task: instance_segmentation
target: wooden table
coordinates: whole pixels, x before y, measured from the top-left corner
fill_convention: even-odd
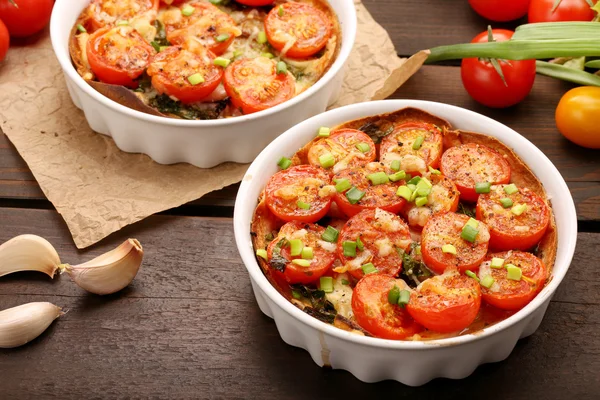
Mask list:
[[[49,301],[70,310],[37,339],[24,347],[0,351],[0,398],[50,397],[73,398],[135,397],[188,398],[300,398],[403,398],[410,395],[446,398],[565,399],[596,397],[600,391],[600,282],[597,266],[600,241],[600,153],[574,146],[557,133],[553,117],[556,103],[570,85],[539,76],[531,94],[521,105],[505,110],[490,110],[473,102],[462,88],[458,66],[426,66],[392,97],[442,101],[471,109],[501,121],[530,139],[553,161],[567,181],[577,205],[580,232],[576,254],[569,273],[556,294],[537,333],[519,342],[507,361],[479,367],[472,376],[459,382],[440,378],[420,388],[410,388],[395,382],[364,384],[345,371],[317,368],[306,351],[286,345],[279,337],[274,322],[259,311],[252,294],[249,279],[235,247],[231,218],[236,189],[235,185],[177,209],[154,216],[111,236],[86,252],[77,251],[62,219],[43,195],[27,167],[7,139],[0,132],[0,243],[22,233],[34,233],[50,239],[64,259],[74,263],[104,252],[128,237],[138,237],[146,249],[144,266],[132,285],[120,293],[105,297],[86,294],[63,276],[53,281],[37,273],[21,273],[0,279],[0,310],[33,301]],[[486,27],[486,22],[471,11],[465,0],[363,0],[376,19],[390,32],[400,56],[433,46],[468,41]]]

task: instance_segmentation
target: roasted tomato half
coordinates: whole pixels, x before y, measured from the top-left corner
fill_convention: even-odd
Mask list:
[[[281,52],[290,57],[305,58],[313,55],[324,47],[332,34],[333,26],[332,21],[326,13],[311,5],[299,3],[291,2],[274,7],[269,13],[265,21],[265,29],[269,43],[276,49]]]
[[[259,57],[252,59],[241,59],[234,62],[226,69],[224,81],[225,89],[233,105],[241,109],[245,115],[270,108],[290,99],[295,95],[295,78],[288,72],[277,73],[276,62],[266,57]]]
[[[391,304],[388,299],[389,292],[396,286],[400,290],[411,290],[403,280],[384,275],[372,274],[366,276],[359,281],[354,289],[352,300],[352,309],[357,323],[374,336],[386,339],[403,339],[423,331],[423,327],[416,323],[406,310],[397,304]]]
[[[120,21],[129,22],[133,19],[138,17],[145,16],[149,20],[154,20],[159,6],[159,0],[92,0],[87,10],[87,19],[92,32],[105,26],[113,26]]]
[[[234,39],[242,33],[236,25],[235,21],[226,13],[222,11],[213,5],[208,3],[195,2],[180,4],[178,8],[169,9],[162,13],[161,17],[164,25],[168,40],[173,44],[184,44],[190,37],[195,39],[201,44],[209,48],[214,54],[219,55],[225,52]]]
[[[270,267],[275,269],[277,274],[284,277],[287,282],[291,284],[307,284],[316,281],[329,270],[335,260],[335,247],[329,246],[329,242],[325,242],[320,238],[326,229],[318,225],[294,221],[285,224],[281,229],[276,238],[271,242],[267,248],[267,256]],[[292,256],[290,240],[298,240],[302,243],[300,254]],[[302,257],[301,249],[311,247],[312,258],[306,259]]]
[[[487,252],[490,238],[489,230],[485,223],[471,219],[466,215],[449,212],[430,217],[423,229],[422,234],[421,249],[423,260],[427,266],[435,272],[440,274],[449,269],[457,269],[461,272],[476,269],[484,259]]]
[[[458,332],[468,327],[475,319],[479,311],[481,303],[481,293],[479,283],[474,279],[461,274],[455,269],[450,269],[442,275],[435,276],[422,282],[417,288],[416,292],[411,295],[407,310],[416,321],[430,330],[442,333]]]
[[[479,268],[478,277],[483,284],[481,289],[484,302],[504,310],[518,310],[529,303],[543,287],[548,277],[548,272],[543,262],[533,254],[519,251],[506,252],[489,254],[486,261]],[[520,277],[514,276],[510,280],[507,265],[511,268],[515,267],[520,269]],[[492,260],[498,263],[493,264]]]
[[[96,31],[89,37],[86,49],[87,58],[91,68],[98,79],[104,83],[127,86],[135,89],[139,84],[133,80],[138,78],[145,70],[155,52],[152,46],[144,40],[140,34],[131,27],[122,26],[113,28],[107,27]]]
[[[350,274],[359,279],[365,275],[362,266],[371,262],[374,266],[378,273],[395,276],[402,270],[402,258],[401,253],[410,251],[411,238],[408,226],[401,218],[396,215],[380,209],[362,211],[347,221],[340,233],[337,246],[338,256],[343,265],[342,269],[347,269]]]
[[[459,201],[459,193],[454,183],[448,178],[442,175],[436,175],[432,174],[426,176],[432,185],[430,193],[427,196],[427,203],[422,206],[418,206],[413,202],[407,203],[402,212],[406,217],[408,222],[411,227],[417,230],[421,230],[425,225],[431,216],[436,214],[448,212],[453,212],[457,210]]]
[[[359,166],[375,160],[376,156],[376,148],[372,139],[365,133],[361,131],[352,129],[341,129],[331,132],[330,137],[321,138],[313,143],[308,152],[308,160],[310,164],[320,166],[322,157],[334,156],[334,164],[332,168],[334,174],[349,167]]]
[[[395,127],[393,132],[383,138],[381,143],[380,154],[380,160],[385,164],[389,166],[392,161],[396,160],[400,161],[400,168],[406,172],[415,175],[421,175],[428,171],[428,167],[437,168],[439,164],[442,153],[442,145],[443,137],[439,128],[432,124],[411,122],[399,125]]]
[[[345,184],[345,190],[336,193],[335,197],[335,201],[340,210],[346,215],[350,217],[358,213],[363,210],[379,208],[394,213],[399,213],[407,201],[396,194],[397,190],[400,185],[404,184],[403,180],[392,182],[387,177],[395,172],[378,162],[372,162],[362,166],[347,168],[335,174],[333,180],[339,185]]]
[[[492,185],[506,183],[510,182],[511,170],[510,166],[503,156],[496,151],[487,146],[471,143],[448,148],[442,156],[441,163],[441,172],[455,182],[456,185],[461,194],[460,198],[465,201],[476,202],[479,195],[476,190],[476,185],[488,183]]]
[[[277,217],[285,221],[295,220],[305,222],[316,222],[326,215],[331,205],[335,188],[330,185],[330,174],[321,168],[308,165],[300,165],[280,171],[271,177],[266,186],[265,190],[267,206]]]
[[[517,188],[513,185],[496,185],[491,187],[490,193],[480,195],[477,203],[476,212],[477,218],[486,223],[490,230],[490,248],[497,250],[508,250],[512,249],[525,250],[530,249],[540,241],[546,231],[550,221],[550,212],[549,208],[541,197],[527,188]],[[515,188],[516,192],[509,194],[511,188]]]
[[[157,54],[152,60],[146,73],[152,77],[152,86],[160,93],[174,97],[186,104],[198,102],[210,95],[219,85],[223,76],[223,69],[212,64],[215,56],[203,46],[195,45],[185,49],[180,46],[171,46]]]

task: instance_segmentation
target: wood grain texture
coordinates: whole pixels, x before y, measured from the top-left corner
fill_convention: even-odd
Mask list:
[[[274,322],[262,314],[255,302],[247,273],[237,253],[231,219],[188,217],[155,216],[125,229],[85,253],[76,250],[58,214],[50,210],[0,209],[0,243],[22,232],[44,235],[56,246],[63,262],[78,263],[112,248],[128,237],[138,237],[145,249],[144,265],[132,285],[120,293],[104,297],[86,294],[63,275],[52,281],[44,275],[33,273],[17,273],[0,279],[0,310],[33,301],[49,301],[70,310],[36,340],[20,349],[0,350],[1,398],[44,398],[54,395],[63,398],[280,398],[367,398],[420,396],[458,398],[475,393],[486,393],[486,398],[544,399],[586,398],[600,390],[600,309],[597,297],[600,281],[595,273],[600,234],[581,233],[572,267],[556,294],[539,330],[529,338],[520,341],[512,354],[506,361],[481,367],[470,377],[462,381],[438,379],[420,388],[409,388],[395,382],[364,384],[346,372],[319,368],[305,351],[287,345],[280,339]]]

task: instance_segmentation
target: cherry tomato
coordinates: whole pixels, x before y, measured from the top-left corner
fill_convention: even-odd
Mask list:
[[[529,249],[539,242],[545,233],[550,221],[550,211],[543,199],[537,194],[526,188],[519,188],[519,192],[512,194],[507,194],[504,189],[506,185],[492,186],[489,194],[481,194],[477,203],[476,212],[477,218],[487,224],[490,230],[490,247],[496,250],[507,250],[514,249],[525,250]],[[502,199],[510,199],[512,205],[504,208],[500,201]],[[526,206],[525,210],[518,216],[514,213],[520,206]]]
[[[506,310],[517,310],[528,304],[539,292],[543,287],[548,277],[548,272],[543,262],[533,254],[519,251],[512,251],[508,252],[488,254],[487,261],[481,264],[478,272],[478,276],[481,281],[488,276],[493,277],[493,282],[490,288],[482,287],[482,295],[484,302],[501,309]],[[491,261],[492,257],[504,259],[504,266],[511,264],[521,269],[522,275],[520,281],[508,279],[507,271],[505,267],[499,268],[491,268]]]
[[[569,140],[578,145],[593,149],[600,149],[600,87],[579,87],[570,90],[562,97],[557,107],[555,117],[558,130]]]
[[[0,20],[2,20],[11,36],[16,37],[26,37],[38,32],[44,28],[49,22],[52,10],[54,4],[54,0],[14,0],[14,4],[7,0],[4,0],[0,2]]]
[[[343,265],[348,268],[348,272],[359,279],[365,275],[360,266],[371,262],[380,274],[395,276],[401,271],[402,259],[397,250],[405,252],[409,251],[411,243],[411,238],[408,226],[401,218],[396,215],[380,209],[362,211],[347,221],[340,233],[338,240],[338,256]],[[343,242],[355,242],[360,239],[364,250],[357,248],[355,257],[344,255]]]
[[[214,54],[201,45],[189,46],[187,50],[179,46],[172,46],[158,53],[152,60],[146,73],[152,77],[152,85],[160,94],[165,93],[187,104],[200,101],[211,94],[221,82],[223,75],[223,70],[213,64]],[[199,82],[193,79],[198,78]]]
[[[401,290],[411,290],[403,280],[384,275],[374,274],[370,274],[361,279],[354,288],[352,299],[352,309],[356,320],[359,325],[374,336],[386,339],[394,339],[398,340],[403,339],[423,331],[423,327],[414,321],[405,309],[396,304],[390,304],[388,297],[390,290],[396,286]]]
[[[441,275],[432,277],[419,285],[416,292],[411,295],[407,310],[416,321],[430,330],[442,333],[456,332],[466,328],[474,321],[479,311],[481,303],[481,292],[479,283],[474,279],[461,274],[454,268]]]
[[[2,21],[1,19],[0,22],[0,61],[1,63],[4,59],[8,50],[10,42],[9,35],[9,33],[6,27]]]
[[[464,58],[461,65],[461,76],[464,88],[474,100],[489,107],[498,108],[505,108],[521,102],[529,93],[533,85],[536,73],[535,60],[508,61],[498,60],[506,82],[506,85],[501,77],[496,71],[489,60],[474,58]],[[511,38],[514,32],[501,29],[493,29],[493,36],[496,41],[505,41]],[[487,31],[480,34],[473,39],[471,43],[480,43],[489,41]]]
[[[378,162],[372,162],[362,166],[347,168],[339,172],[334,175],[334,182],[338,182],[343,179],[347,180],[352,188],[343,192],[336,192],[334,201],[343,213],[350,217],[355,215],[361,211],[367,209],[373,209],[377,208],[394,213],[399,213],[405,205],[406,200],[396,194],[398,187],[404,184],[404,181],[390,182],[374,185],[368,177],[373,174],[392,174],[395,172]],[[359,191],[365,193],[359,201],[351,201],[348,196]]]
[[[476,269],[484,259],[486,255],[490,238],[488,227],[481,220],[476,223],[478,232],[473,243],[464,239],[460,235],[469,218],[465,214],[449,213],[433,215],[425,225],[422,232],[421,251],[424,263],[433,271],[440,274],[449,269],[457,269],[461,272]],[[443,245],[453,245],[456,254],[443,251]]]
[[[241,32],[237,27],[235,21],[226,13],[211,4],[203,3],[187,3],[179,6],[183,11],[183,8],[193,6],[192,14],[188,16],[177,13],[164,14],[163,21],[168,40],[174,44],[184,44],[188,38],[193,37],[199,42],[209,48],[214,54],[219,55],[225,52],[233,41]]]
[[[265,57],[258,57],[253,59],[240,59],[232,63],[225,71],[224,87],[234,106],[240,108],[244,114],[248,114],[271,108],[292,98],[295,94],[295,78],[288,72],[278,74],[275,61]]]
[[[335,188],[328,186],[331,176],[321,168],[308,165],[299,165],[279,172],[272,176],[267,183],[265,190],[267,206],[277,217],[285,221],[295,220],[305,222],[316,222],[325,216],[330,208]]]
[[[318,139],[310,148],[307,155],[309,163],[313,165],[320,166],[319,157],[330,153],[335,159],[335,164],[332,169],[334,173],[338,172],[346,168],[356,166],[363,165],[368,162],[374,161],[376,157],[376,147],[372,139],[364,132],[353,129],[342,129],[331,132],[330,137]],[[363,153],[359,148],[369,149]]]
[[[236,0],[238,3],[250,6],[265,6],[273,4],[274,0]]]
[[[287,49],[286,55],[290,57],[305,58],[313,55],[323,48],[326,44],[332,33],[332,22],[326,13],[309,4],[297,3],[285,3],[275,7],[270,11],[265,20],[265,30],[269,42],[276,50],[281,51]]]
[[[335,260],[335,253],[326,249],[321,246],[321,236],[326,229],[318,225],[303,223],[298,221],[289,222],[283,226],[278,234],[277,238],[270,243],[267,249],[267,256],[269,261],[272,261],[274,256],[279,251],[280,256],[287,261],[284,272],[277,271],[277,275],[282,275],[287,282],[291,284],[301,283],[306,284],[316,281],[327,272]],[[302,258],[299,256],[290,256],[291,249],[289,244],[282,248],[277,248],[280,241],[284,238],[288,240],[297,239],[302,241],[304,247],[311,247],[313,250],[313,257],[310,261],[310,265],[306,267],[296,264],[292,260]]]
[[[531,0],[529,7],[528,18],[529,23],[543,22],[576,21],[591,21],[595,16],[593,11],[590,7],[586,0],[561,0],[557,8],[553,11],[556,0]],[[598,0],[593,0],[594,5]]]
[[[442,156],[440,168],[442,173],[453,181],[460,192],[460,198],[465,201],[473,202],[477,201],[479,195],[476,191],[475,187],[477,183],[483,183],[488,182],[492,184],[500,184],[510,182],[511,171],[510,166],[503,156],[494,150],[486,146],[472,143],[452,147],[445,151]]]
[[[506,22],[521,18],[527,13],[529,6],[530,0],[469,0],[469,3],[476,12],[483,17],[489,20],[499,22]]]
[[[432,184],[431,192],[427,197],[428,203],[418,208],[414,202],[407,203],[403,210],[403,215],[405,215],[410,226],[418,230],[422,229],[431,216],[436,214],[456,211],[458,207],[460,193],[453,181],[442,175],[434,175],[432,174],[427,177]]]
[[[134,80],[144,72],[155,52],[152,46],[144,40],[142,36],[133,28],[126,26],[112,28],[108,27],[96,31],[89,37],[86,52],[91,69],[101,82],[135,88],[139,85]]]
[[[435,125],[424,123],[415,123],[411,122],[397,126],[392,133],[384,137],[381,143],[380,152],[380,160],[385,164],[389,166],[393,160],[399,160],[402,170],[413,175],[421,175],[427,171],[428,167],[437,168],[439,163],[442,152],[442,142],[443,138],[441,132]],[[416,140],[423,142],[414,146]]]
[[[87,9],[87,13],[89,25],[92,31],[99,29],[105,26],[112,26],[121,21],[128,21],[146,14],[149,20],[153,20],[156,16],[159,5],[159,0],[121,0],[117,1],[93,0]]]

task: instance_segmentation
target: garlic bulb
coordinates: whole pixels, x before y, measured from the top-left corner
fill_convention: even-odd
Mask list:
[[[79,286],[89,292],[101,295],[110,294],[114,293],[126,287],[135,277],[140,267],[143,256],[143,250],[141,244],[135,239],[129,239],[115,249],[95,258],[85,263],[73,266],[66,264],[60,266],[61,272],[67,272],[73,281]]]
[[[55,249],[48,241],[41,237],[34,235],[26,234],[15,237],[0,245],[0,277],[14,272],[25,271],[39,271],[49,275],[52,279],[60,263],[60,259]]]
[[[0,312],[0,348],[11,348],[23,345],[34,339],[44,332],[55,319],[64,314],[59,307],[47,302],[34,302],[1,311]]]

